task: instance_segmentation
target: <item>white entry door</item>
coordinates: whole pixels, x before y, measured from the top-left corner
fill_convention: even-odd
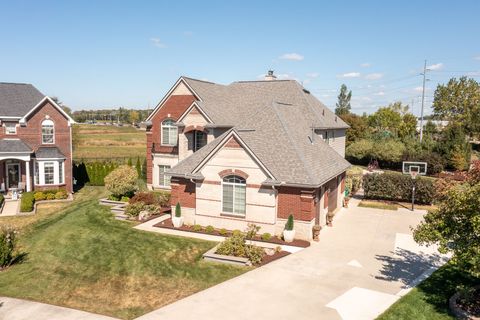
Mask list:
[[[19,187],[19,183],[21,178],[20,165],[19,163],[7,163],[6,166],[7,185],[7,189],[13,188],[17,188]]]

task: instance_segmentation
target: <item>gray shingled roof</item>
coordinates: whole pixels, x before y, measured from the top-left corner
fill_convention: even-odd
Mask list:
[[[33,151],[26,143],[19,139],[13,139],[3,138],[5,139],[0,139],[0,153],[2,152],[17,153],[28,153]]]
[[[35,157],[38,159],[64,159],[66,158],[64,154],[56,147],[54,146],[50,146],[52,147],[39,147],[35,153]]]
[[[347,169],[351,165],[325,142],[318,138],[312,144],[309,138],[312,126],[316,128],[348,128],[346,124],[301,86],[298,82],[289,80],[263,81],[235,82],[227,86],[188,78],[184,78],[203,101],[198,104],[207,114],[215,124],[231,124],[239,136],[274,176],[275,180],[289,184],[320,185]],[[172,168],[169,173],[176,176],[191,175],[193,171],[201,162],[225,137],[231,131],[227,132],[210,143]]]
[[[32,84],[8,83],[4,83],[0,82],[0,116],[17,117],[22,117],[26,114],[46,96],[39,92]]]

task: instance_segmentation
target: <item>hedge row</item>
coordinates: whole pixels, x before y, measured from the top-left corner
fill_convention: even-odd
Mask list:
[[[433,201],[435,193],[434,185],[432,179],[419,177],[413,182],[410,176],[408,175],[389,173],[385,173],[383,174],[368,174],[363,177],[363,185],[365,197],[367,199],[374,199],[398,201],[411,201],[412,195],[412,189],[413,183],[415,183],[415,202],[421,204],[431,204]]]
[[[77,164],[75,163],[73,166],[73,176],[77,182],[77,186],[82,186],[86,184],[94,186],[104,186],[104,178],[111,172],[119,166],[117,163],[109,162],[94,162],[85,164],[84,162]]]
[[[23,212],[29,212],[33,211],[35,201],[34,194],[33,192],[24,192],[21,197],[20,200],[20,211]]]

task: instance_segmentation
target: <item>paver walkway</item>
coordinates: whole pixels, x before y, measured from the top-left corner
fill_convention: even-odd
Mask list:
[[[425,272],[430,272],[445,262],[446,258],[436,254],[434,248],[419,247],[412,239],[410,227],[420,223],[424,212],[420,211],[413,212],[403,209],[392,211],[356,207],[357,201],[352,199],[351,208],[342,211],[334,220],[334,227],[322,230],[319,243],[314,243],[311,247],[171,304],[138,318],[142,320],[160,319],[164,320],[179,319],[273,319],[373,319],[408,291],[408,284],[418,282],[417,278]]]
[[[30,301],[4,297],[0,297],[0,320],[115,320],[115,318],[100,315],[63,307]]]

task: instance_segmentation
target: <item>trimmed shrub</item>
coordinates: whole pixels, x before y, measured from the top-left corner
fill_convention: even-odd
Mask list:
[[[413,181],[409,175],[398,174],[394,173],[387,173],[383,174],[368,174],[363,177],[363,186],[366,199],[375,199],[399,201],[411,201]],[[422,204],[430,204],[433,202],[435,194],[435,189],[432,179],[428,178],[423,178],[417,177],[415,184],[416,188],[415,193],[415,202]]]
[[[214,232],[215,230],[213,226],[209,225],[205,228],[205,232],[210,233],[210,234]]]
[[[33,192],[24,192],[21,197],[20,207],[20,211],[23,212],[30,212],[33,210],[35,201],[34,194]]]
[[[228,233],[227,229],[223,228],[219,230],[219,234],[223,236],[226,236]]]
[[[46,200],[54,200],[55,198],[55,194],[51,193],[47,193],[46,196]]]
[[[41,191],[39,191],[34,193],[34,197],[35,201],[41,201],[46,199],[46,194]]]
[[[4,201],[4,197],[3,194],[0,194],[0,207],[2,205]]]
[[[294,219],[292,214],[291,213],[288,217],[287,221],[285,225],[285,230],[290,231],[294,229]]]
[[[125,195],[130,197],[138,188],[137,181],[138,177],[137,172],[132,168],[126,165],[122,165],[113,171],[105,177],[105,185],[107,189],[115,196],[120,197]]]
[[[261,239],[265,241],[267,241],[271,239],[272,235],[269,233],[264,233],[261,235]]]
[[[68,193],[64,190],[60,190],[55,193],[55,199],[59,199],[57,200],[63,199],[67,199],[68,197]]]
[[[361,139],[350,144],[346,149],[346,158],[351,161],[355,163],[368,163],[374,147],[373,141],[365,139]]]

